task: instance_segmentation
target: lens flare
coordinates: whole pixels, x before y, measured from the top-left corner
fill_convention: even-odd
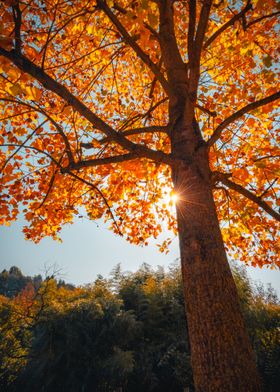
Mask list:
[[[177,203],[179,199],[178,194],[177,194],[173,191],[172,193],[171,191],[170,197],[170,201],[172,204],[176,204],[176,201]]]

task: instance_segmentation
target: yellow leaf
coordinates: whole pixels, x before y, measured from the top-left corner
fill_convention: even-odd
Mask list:
[[[21,87],[19,83],[17,83],[8,88],[10,93],[14,96],[15,96],[19,95],[22,91]]]
[[[36,87],[32,86],[32,87],[27,86],[25,89],[26,94],[26,98],[30,100],[38,101],[41,97],[42,93],[42,91]]]
[[[8,77],[12,79],[13,80],[14,80],[20,77],[21,74],[19,70],[15,68],[9,67],[7,71]]]
[[[261,168],[262,168],[266,167],[266,163],[263,161],[258,161],[254,163],[256,167]]]

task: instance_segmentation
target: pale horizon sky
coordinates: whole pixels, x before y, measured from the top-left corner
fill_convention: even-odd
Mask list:
[[[38,244],[25,240],[21,231],[25,220],[22,216],[9,227],[4,226],[0,227],[0,271],[7,269],[14,265],[20,268],[25,275],[44,274],[45,266],[56,265],[61,271],[61,277],[67,282],[79,285],[93,282],[99,274],[108,277],[113,268],[120,262],[123,271],[136,271],[144,261],[155,268],[159,265],[168,268],[179,256],[178,240],[175,238],[167,255],[160,253],[156,245],[161,239],[153,240],[148,247],[141,247],[130,244],[122,238],[115,235],[102,224],[97,224],[86,219],[76,219],[73,225],[64,226],[61,233],[63,244],[56,242],[49,238],[45,238]],[[264,284],[271,283],[280,298],[280,270],[263,269],[250,267],[247,269],[249,277],[256,282],[258,281]]]

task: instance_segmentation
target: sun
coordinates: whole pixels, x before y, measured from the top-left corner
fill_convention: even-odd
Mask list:
[[[173,202],[171,203],[176,204],[178,202],[179,198],[178,194],[176,194],[173,190],[170,195],[170,202]]]
[[[167,190],[164,194],[162,201],[163,201],[163,204],[171,206],[175,206],[175,204],[179,201],[179,197],[177,193],[173,190]]]

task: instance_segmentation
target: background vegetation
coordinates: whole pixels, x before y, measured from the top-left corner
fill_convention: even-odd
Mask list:
[[[0,275],[0,388],[3,392],[42,391],[46,392],[107,391],[139,392],[147,391],[162,392],[193,391],[193,386],[180,271],[177,265],[172,265],[167,273],[160,267],[155,271],[148,264],[143,264],[139,270],[133,273],[124,273],[118,264],[108,280],[99,275],[94,283],[81,287],[76,287],[50,276],[43,279],[40,275],[32,277],[24,276],[17,267],[13,267],[8,271],[4,270]],[[280,307],[278,299],[273,289],[255,285],[250,282],[244,269],[232,267],[239,294],[241,305],[254,349],[265,392],[276,392],[280,383]]]

